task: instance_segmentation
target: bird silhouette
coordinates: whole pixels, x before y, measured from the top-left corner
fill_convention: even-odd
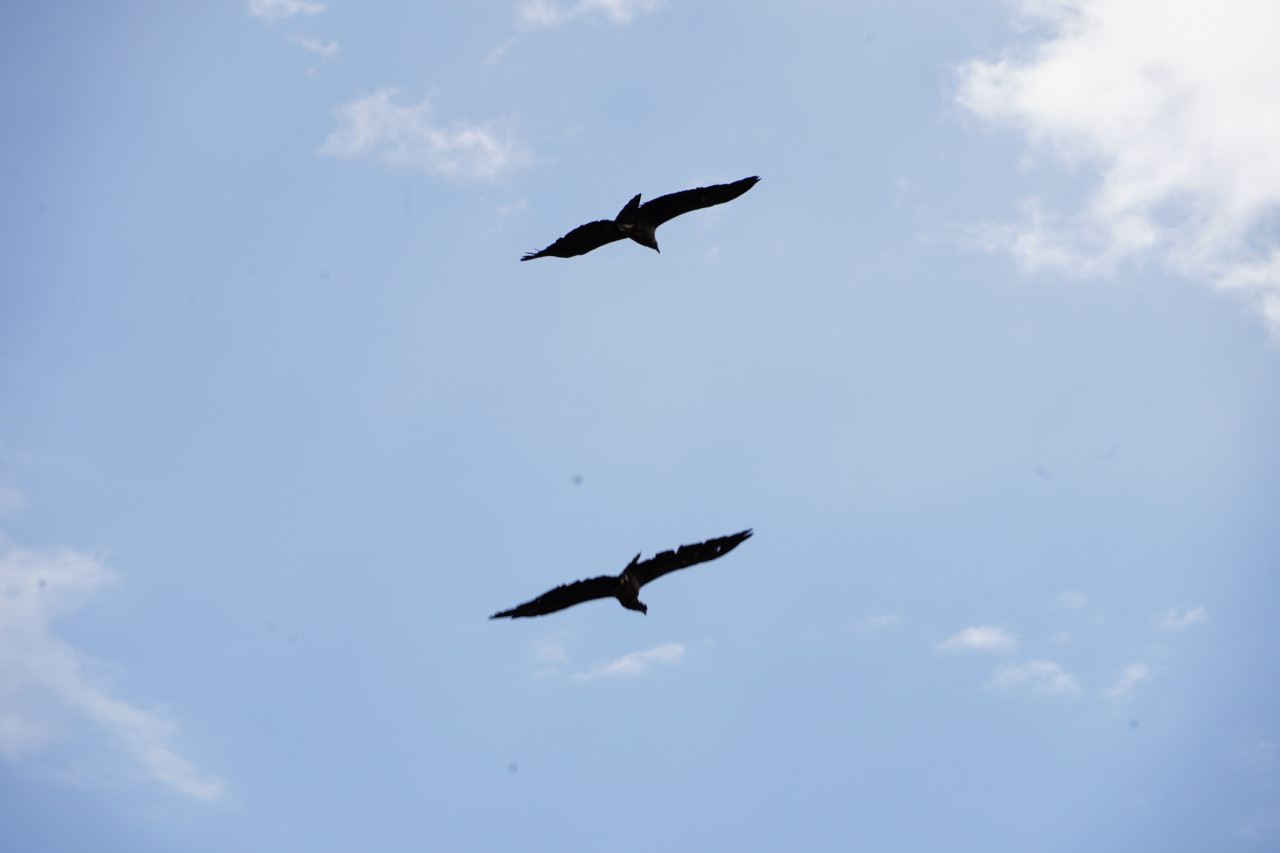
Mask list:
[[[655,236],[656,228],[671,219],[691,211],[725,203],[742,195],[759,181],[759,177],[752,176],[732,183],[715,185],[673,193],[640,204],[641,194],[635,195],[613,220],[600,220],[580,226],[541,251],[527,253],[520,260],[525,261],[547,256],[566,258],[584,254],[609,243],[629,237],[641,245],[660,251]]]
[[[511,609],[493,614],[489,619],[533,617],[552,613],[590,600],[614,597],[626,608],[647,613],[647,606],[638,599],[639,589],[647,583],[668,573],[723,556],[754,534],[749,530],[660,553],[640,563],[638,553],[620,575],[596,577],[559,586],[530,601]]]

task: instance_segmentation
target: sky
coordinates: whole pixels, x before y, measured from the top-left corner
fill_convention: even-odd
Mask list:
[[[910,0],[711,3],[692,0],[479,0],[466,4],[268,0],[6,4],[0,14],[0,615],[0,850],[9,851],[511,850],[1255,851],[1280,849],[1280,525],[1280,52],[1280,8],[1268,0]],[[756,535],[728,555],[645,586],[646,616],[603,600],[532,620],[486,619],[561,583],[621,571],[631,559],[752,528]],[[518,262],[583,222],[612,217],[627,201],[759,175],[742,198],[662,225],[659,253],[626,240],[577,258]]]

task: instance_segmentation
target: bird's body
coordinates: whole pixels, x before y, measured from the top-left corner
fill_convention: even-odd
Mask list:
[[[758,182],[760,178],[752,176],[735,182],[688,190],[666,195],[641,204],[639,194],[633,197],[613,220],[600,220],[580,226],[541,251],[528,253],[520,259],[524,261],[547,256],[567,258],[581,255],[620,239],[629,238],[642,245],[659,251],[655,233],[658,226],[675,217],[687,212],[728,202],[743,194]]]
[[[739,533],[660,553],[651,559],[640,563],[638,554],[620,575],[597,577],[559,586],[530,601],[511,609],[493,614],[492,619],[507,617],[516,618],[544,615],[587,601],[614,596],[627,609],[647,613],[647,606],[638,600],[638,592],[643,585],[667,573],[720,557],[732,550],[752,535],[751,529]]]

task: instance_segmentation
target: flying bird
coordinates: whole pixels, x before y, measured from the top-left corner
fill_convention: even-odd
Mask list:
[[[752,536],[753,531],[749,529],[732,535],[709,540],[698,544],[681,546],[676,551],[665,551],[648,560],[639,563],[639,553],[619,576],[601,576],[559,586],[530,601],[511,609],[493,614],[489,619],[530,617],[548,614],[594,599],[615,597],[624,607],[647,614],[647,606],[638,599],[639,588],[667,573],[721,557]]]
[[[546,256],[566,258],[584,254],[609,243],[628,237],[642,245],[660,252],[655,235],[656,228],[671,219],[688,212],[728,202],[744,194],[761,179],[754,176],[731,183],[699,188],[673,193],[640,204],[641,194],[635,195],[613,220],[600,220],[580,226],[541,251],[527,253],[520,260],[525,261]]]

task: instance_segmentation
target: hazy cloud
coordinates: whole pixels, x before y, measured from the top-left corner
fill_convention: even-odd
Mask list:
[[[333,56],[340,51],[340,46],[336,40],[330,40],[326,42],[318,38],[310,37],[299,34],[296,34],[290,37],[290,40],[307,50],[325,57]]]
[[[1151,678],[1146,664],[1138,663],[1126,667],[1119,680],[1114,686],[1104,691],[1106,695],[1114,698],[1126,693],[1137,683]]]
[[[23,508],[26,506],[26,502],[21,493],[10,487],[0,485],[0,514],[14,512]]]
[[[314,15],[320,12],[325,8],[323,4],[311,2],[304,0],[249,0],[249,10],[251,15],[261,18],[269,22],[288,18],[298,14]]]
[[[339,129],[329,136],[320,148],[320,154],[338,157],[372,156],[392,166],[414,168],[432,174],[454,178],[491,179],[525,161],[525,154],[507,131],[496,129],[492,122],[481,126],[458,120],[446,128],[433,122],[430,98],[425,98],[415,104],[402,105],[396,102],[397,89],[386,88],[335,108]]]
[[[558,643],[550,643],[543,646],[535,652],[535,657],[541,660],[547,660],[562,663],[567,661],[567,655],[564,646]]]
[[[898,616],[891,614],[880,615],[866,618],[854,623],[852,627],[855,631],[866,633],[877,631],[897,625],[901,621]]]
[[[1074,677],[1064,671],[1059,664],[1048,661],[1033,660],[1023,664],[1011,664],[1000,667],[995,671],[993,678],[994,685],[1002,689],[1009,689],[1019,685],[1026,685],[1037,693],[1064,695],[1077,693],[1079,689],[1078,683]]]
[[[586,680],[608,676],[622,676],[635,677],[646,671],[651,664],[662,663],[667,664],[680,662],[684,654],[684,647],[680,644],[665,644],[646,651],[631,653],[611,662],[600,664],[585,672],[576,674],[575,679]]]
[[[102,754],[121,774],[141,772],[184,796],[211,802],[224,793],[223,780],[202,772],[169,745],[178,727],[162,715],[139,709],[109,694],[89,659],[54,636],[50,625],[55,617],[84,605],[100,588],[114,581],[114,576],[96,559],[65,548],[37,552],[18,549],[0,540],[0,750],[10,761],[27,763],[56,774],[79,778],[87,766],[98,766]]]
[[[999,651],[1012,650],[1016,645],[1016,638],[1000,628],[988,626],[966,628],[948,639],[934,645],[935,650],[944,652],[970,650]]]
[[[1280,805],[1255,810],[1238,820],[1236,826],[1237,835],[1243,839],[1253,842],[1270,842],[1280,840]]]
[[[1061,609],[1078,609],[1084,607],[1087,602],[1086,597],[1081,593],[1067,591],[1059,594],[1055,599],[1055,606]]]
[[[571,4],[554,3],[549,0],[523,0],[516,9],[519,22],[530,27],[553,27],[585,15],[600,14],[616,24],[627,24],[638,14],[655,10],[663,4],[663,0],[584,0]]]
[[[1232,755],[1239,764],[1254,770],[1266,770],[1276,765],[1276,758],[1280,751],[1274,741],[1262,739],[1250,739],[1237,746]]]
[[[980,117],[1014,127],[1051,160],[1100,170],[1091,196],[1082,209],[1059,214],[1034,197],[1026,201],[1018,221],[988,224],[975,231],[975,241],[984,248],[1011,252],[1027,269],[1056,268],[1083,276],[1110,272],[1123,260],[1153,255],[1176,272],[1243,295],[1264,315],[1273,332],[1280,334],[1280,252],[1273,225],[1280,203],[1280,52],[1275,49],[1274,34],[1280,31],[1280,4],[1247,0],[1229,0],[1208,4],[1195,0],[1023,0],[1017,5],[1024,32],[1043,34],[999,59],[976,59],[959,68],[958,102]]]
[[[1181,609],[1175,608],[1169,610],[1158,619],[1160,625],[1165,628],[1175,630],[1182,630],[1194,624],[1207,620],[1207,614],[1203,605],[1198,607]]]

